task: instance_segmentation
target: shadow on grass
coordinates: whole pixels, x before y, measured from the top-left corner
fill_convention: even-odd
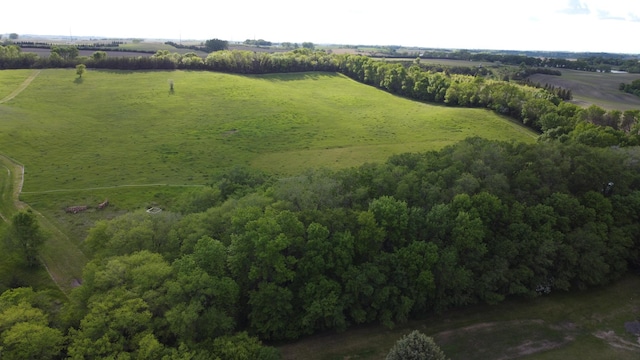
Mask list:
[[[79,84],[78,85],[83,83],[84,79],[81,77],[79,77],[75,79],[74,82],[75,84]]]

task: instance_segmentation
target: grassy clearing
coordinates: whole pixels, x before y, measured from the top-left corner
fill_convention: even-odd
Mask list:
[[[323,334],[307,338],[296,343],[279,346],[285,359],[382,359],[397,340],[403,335],[415,329],[433,337],[451,359],[489,359],[525,357],[529,359],[637,359],[640,354],[640,345],[634,350],[616,347],[625,341],[637,343],[637,339],[624,331],[624,322],[640,319],[640,276],[630,274],[622,280],[609,286],[582,292],[561,293],[532,300],[511,300],[496,306],[475,306],[404,324],[393,329],[388,329],[377,326],[356,328],[340,334]],[[609,337],[605,339],[600,338],[603,333],[609,333]]]

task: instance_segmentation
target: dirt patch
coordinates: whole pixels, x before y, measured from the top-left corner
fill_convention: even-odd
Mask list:
[[[151,57],[155,53],[147,52],[123,51],[109,51],[105,51],[108,57],[116,58],[117,57]],[[49,57],[51,52],[49,48],[23,48],[22,51],[26,53],[34,53],[41,57]],[[90,56],[98,50],[79,50],[79,56]]]
[[[626,350],[640,353],[640,336],[638,339],[637,343],[632,342],[625,339],[619,336],[613,331],[598,331],[592,334],[595,336],[607,342],[611,346],[617,348]]]
[[[457,348],[458,358],[497,359],[515,359],[565,346],[575,340],[577,331],[575,323],[567,322],[556,324],[548,324],[539,318],[529,320],[519,320],[499,322],[490,322],[480,323],[465,327],[438,333],[433,336],[436,341],[446,353],[449,345]],[[460,348],[467,349],[465,353],[460,353]]]

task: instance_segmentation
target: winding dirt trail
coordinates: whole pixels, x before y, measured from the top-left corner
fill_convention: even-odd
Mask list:
[[[3,201],[0,216],[8,224],[13,213],[20,210],[29,209],[38,217],[41,227],[48,236],[40,255],[40,261],[56,285],[65,295],[69,294],[74,281],[80,278],[81,268],[71,267],[67,264],[85,264],[88,260],[85,255],[69,238],[41,213],[19,199],[24,183],[24,166],[15,160],[0,154],[0,163],[7,171],[9,184],[1,189],[0,197]],[[66,259],[61,259],[60,249],[63,255]]]
[[[18,95],[29,86],[34,79],[41,73],[41,70],[35,70],[22,84],[11,93],[4,98],[0,100],[0,104],[10,101]]]
[[[2,193],[0,197],[3,201],[3,205],[9,203],[17,210],[25,209],[29,206],[19,200],[19,196],[22,190],[24,181],[24,166],[16,161],[4,155],[0,154],[0,162],[7,171],[7,176],[10,182],[5,189],[0,189]],[[9,214],[3,214],[2,211],[5,207],[4,205],[0,210],[0,215],[4,220],[8,222]]]
[[[8,224],[13,213],[25,209],[29,209],[38,217],[41,227],[48,236],[40,255],[40,260],[49,275],[57,286],[67,296],[74,285],[80,278],[84,265],[88,260],[86,256],[71,239],[58,228],[48,219],[39,212],[20,200],[25,178],[25,172],[24,165],[5,155],[0,154],[0,163],[7,171],[7,182],[0,191],[0,198],[2,202],[0,206],[0,218]],[[0,100],[0,104],[5,103],[13,99],[26,89],[41,72],[41,70],[36,70],[18,87],[7,96]]]

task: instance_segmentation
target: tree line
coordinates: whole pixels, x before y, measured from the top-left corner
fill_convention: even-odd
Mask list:
[[[61,309],[28,290],[11,290],[0,296],[0,340],[5,351],[17,351],[26,345],[20,337],[27,328],[43,337],[30,336],[30,351],[55,351],[49,358],[68,356],[75,358],[135,357],[142,358],[278,358],[277,350],[261,345],[261,341],[289,340],[324,331],[342,331],[354,325],[378,323],[390,326],[448,309],[479,303],[498,304],[506,298],[533,298],[550,293],[607,284],[640,265],[640,191],[640,152],[635,148],[594,148],[575,142],[547,141],[530,145],[471,138],[436,152],[394,155],[385,164],[368,164],[340,171],[310,170],[297,176],[277,179],[251,169],[235,168],[219,177],[211,187],[195,190],[175,201],[170,210],[155,215],[137,211],[95,224],[84,243],[93,260],[84,268],[82,285],[72,291],[69,302]]]
[[[630,83],[621,83],[619,87],[620,90],[637,96],[640,96],[640,79],[636,80],[635,80]]]
[[[640,72],[640,66],[637,57],[631,58],[627,56],[610,54],[597,56],[587,54],[573,53],[546,53],[523,55],[510,53],[506,51],[498,53],[490,52],[479,52],[473,53],[467,50],[447,51],[435,50],[433,51],[424,51],[418,55],[423,58],[463,60],[468,61],[498,63],[512,65],[516,65],[524,64],[531,67],[560,68],[594,72],[611,72],[612,66],[616,66],[621,70],[635,73]],[[574,60],[566,60],[569,58],[577,58]]]

